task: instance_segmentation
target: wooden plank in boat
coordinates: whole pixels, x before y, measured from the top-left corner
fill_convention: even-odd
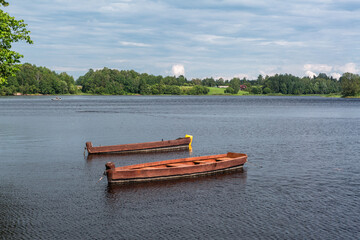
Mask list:
[[[224,161],[231,160],[234,158],[224,157],[222,158],[217,158],[216,160]]]
[[[172,167],[181,167],[194,165],[194,163],[192,162],[182,162],[180,163],[174,163],[166,164],[167,166]]]
[[[214,159],[207,159],[205,160],[199,160],[193,162],[195,163],[213,163],[217,161]]]

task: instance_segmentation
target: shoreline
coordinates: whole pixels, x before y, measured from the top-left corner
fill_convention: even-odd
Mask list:
[[[238,97],[247,96],[253,96],[270,97],[274,96],[283,97],[314,97],[335,98],[353,98],[357,99],[360,98],[360,96],[349,96],[343,97],[339,94],[303,94],[299,95],[287,94],[249,94],[251,93],[225,94],[226,93],[221,94],[217,93],[201,95],[188,95],[184,94],[178,95],[163,94],[155,95],[130,94],[121,95],[99,94],[95,94],[81,93],[79,94],[17,94],[4,96],[0,96],[1,97],[11,97],[32,96],[47,96],[51,97],[58,96],[240,96]]]

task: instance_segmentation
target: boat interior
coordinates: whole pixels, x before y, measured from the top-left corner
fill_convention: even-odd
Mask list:
[[[224,161],[231,160],[234,158],[224,157],[222,157],[220,158],[205,159],[199,160],[187,161],[170,163],[164,164],[155,165],[151,166],[135,167],[131,169],[154,169],[165,168],[180,167],[184,167],[198,165],[207,164]]]

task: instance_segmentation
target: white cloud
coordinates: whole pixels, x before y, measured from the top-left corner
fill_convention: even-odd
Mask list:
[[[224,45],[228,45],[232,46],[233,45],[237,45],[239,46],[253,43],[257,43],[264,40],[263,38],[242,37],[233,37],[217,35],[202,34],[200,35],[191,36],[188,34],[184,37],[188,37],[193,40],[199,42],[203,44]],[[260,45],[265,45],[262,43],[260,43]],[[281,44],[282,43],[278,44],[281,45]]]
[[[276,72],[275,72],[272,70],[268,71],[260,71],[260,73],[263,77],[267,76],[271,77],[269,76],[274,76],[278,73]]]
[[[127,3],[113,3],[111,4],[110,4],[106,6],[101,7],[99,10],[102,12],[114,12],[129,11],[130,9],[130,5]]]
[[[321,73],[319,72],[324,72],[326,73],[332,71],[333,67],[325,64],[305,64],[304,66],[304,70],[307,71],[315,71]]]
[[[81,68],[71,67],[66,67],[56,66],[54,67],[53,67],[50,69],[55,71],[62,72],[71,72],[82,71],[86,71],[89,69],[85,68]]]
[[[124,41],[120,42],[121,45],[126,46],[142,47],[150,47],[151,45],[143,43],[133,42],[129,42]]]
[[[348,63],[344,65],[337,68],[338,69],[344,73],[348,72],[351,73],[355,73],[355,74],[359,72],[359,70],[356,65],[355,63]]]
[[[338,65],[332,66],[325,64],[305,64],[303,67],[304,71],[306,71],[306,75],[309,76],[314,74],[317,75],[316,73],[325,73],[338,79],[341,75],[341,73],[349,72],[351,73],[355,73],[355,74],[359,72],[359,69],[355,63],[348,63],[344,65]]]
[[[200,42],[202,42],[210,44],[225,44],[227,39],[226,37],[214,35],[200,35],[193,37],[196,40]]]
[[[184,66],[180,64],[175,64],[177,65],[173,65],[172,68],[172,74],[175,76],[185,75],[185,71]]]
[[[308,70],[308,72],[307,70],[305,74],[307,74],[305,75],[311,78],[314,78],[317,74],[313,72]]]
[[[128,61],[129,60],[123,59],[112,59],[114,60],[110,60],[109,62],[118,63],[124,63]]]
[[[234,77],[241,79],[246,78],[246,79],[250,79],[248,74],[236,74]]]
[[[294,42],[282,40],[277,40],[279,41],[266,41],[259,44],[260,45],[264,46],[271,45],[275,45],[287,47],[301,47],[305,46],[305,44],[304,42],[294,41]]]
[[[234,78],[238,78],[241,79],[246,78],[247,80],[256,79],[252,76],[247,75],[249,74],[245,74],[239,73],[241,74],[236,74],[232,76],[219,75],[214,77],[215,79],[219,79],[222,78],[224,80],[230,80]]]
[[[307,76],[311,77],[315,76],[320,73],[324,73],[334,78],[338,79],[341,77],[342,73],[350,72],[355,74],[359,73],[360,70],[355,63],[348,63],[344,65],[338,65],[332,66],[325,64],[305,64],[303,68]]]
[[[341,76],[343,76],[339,73],[331,73],[331,76],[336,79],[340,79]]]

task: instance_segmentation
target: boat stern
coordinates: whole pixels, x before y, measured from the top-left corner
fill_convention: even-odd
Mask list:
[[[92,142],[86,142],[86,146],[85,147],[89,154],[90,152],[91,154],[91,150],[93,146],[92,147]]]
[[[107,162],[105,165],[106,169],[105,172],[107,177],[108,183],[112,182],[113,176],[115,169],[115,164],[112,162]]]
[[[191,149],[192,146],[191,145],[193,140],[193,136],[191,135],[186,134],[185,137],[186,138],[190,138],[189,148]]]

